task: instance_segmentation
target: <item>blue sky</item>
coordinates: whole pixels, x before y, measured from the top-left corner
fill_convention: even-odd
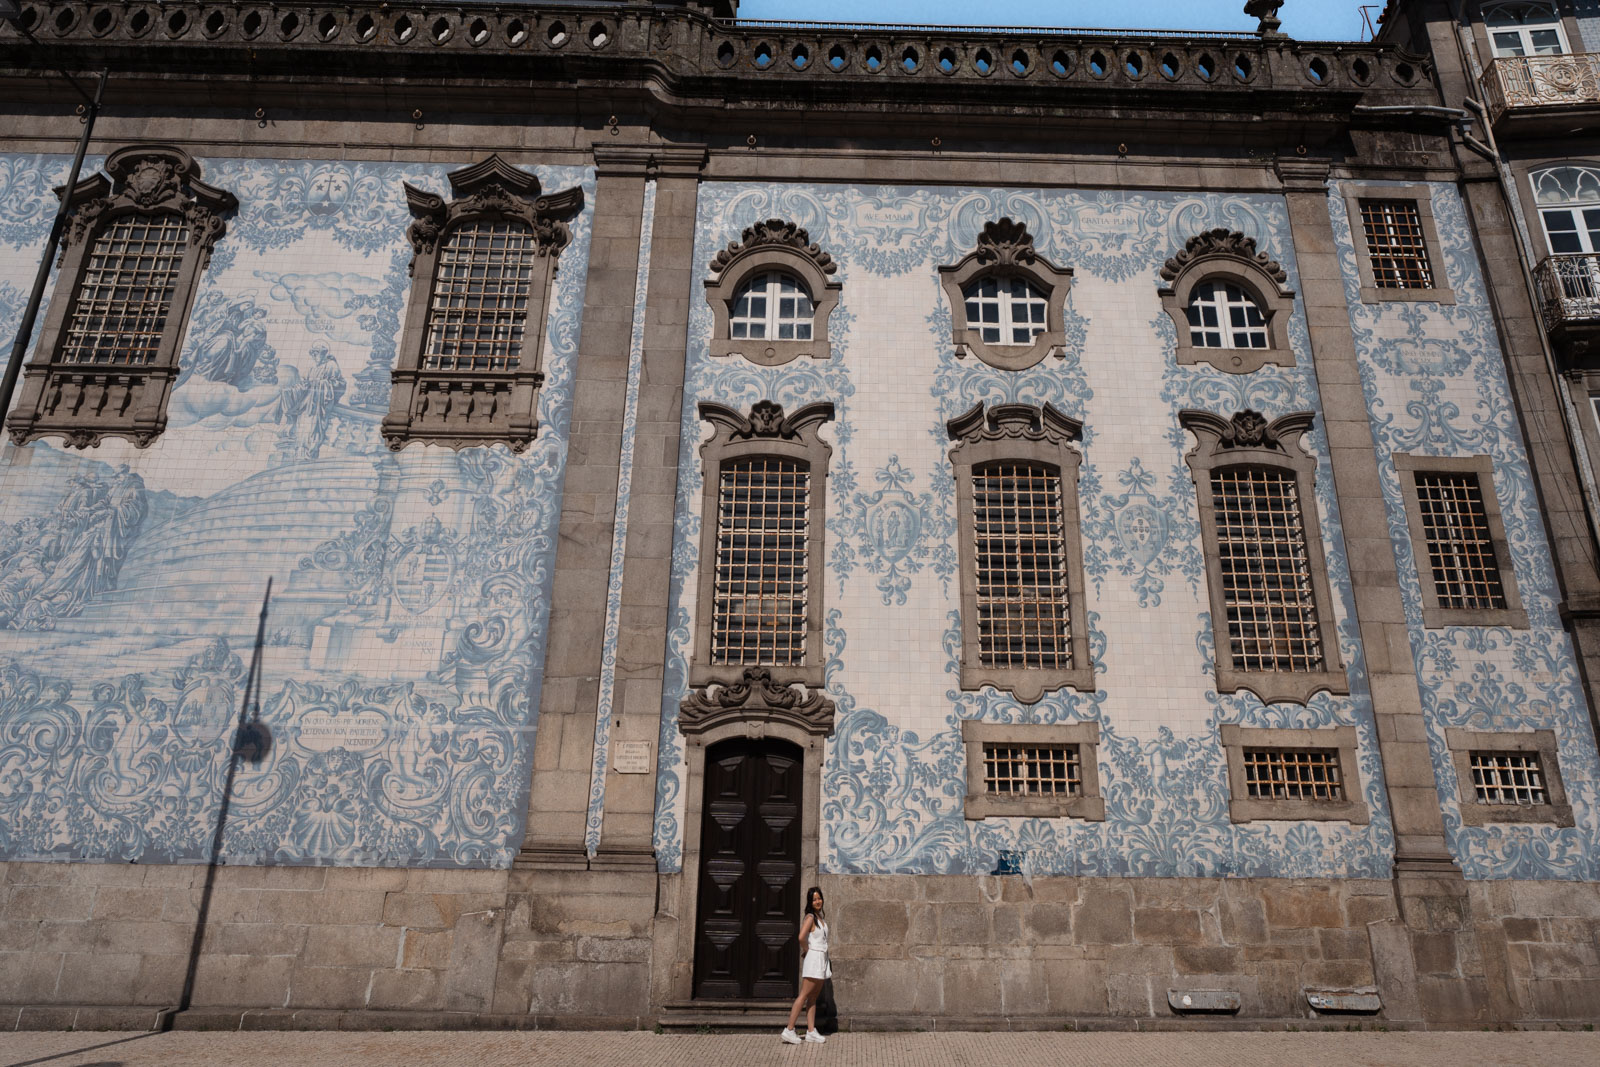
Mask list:
[[[1244,0],[1144,0],[1143,4],[1126,0],[1013,0],[1009,3],[975,3],[970,0],[741,0],[739,8],[741,18],[816,21],[840,21],[962,25],[972,24],[1121,29],[1255,30],[1256,20],[1243,15]],[[1285,33],[1303,40],[1360,40],[1364,34],[1358,0],[1288,0],[1280,13]],[[1368,0],[1380,8],[1382,0]]]

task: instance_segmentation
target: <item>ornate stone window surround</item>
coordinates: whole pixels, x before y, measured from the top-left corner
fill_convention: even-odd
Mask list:
[[[1099,724],[1095,722],[1048,725],[1022,724],[1018,725],[962,720],[961,729],[965,751],[967,792],[964,807],[965,818],[970,821],[994,817],[1012,816],[1053,818],[1068,817],[1092,821],[1105,821],[1105,801],[1099,790],[1098,767]],[[986,788],[984,747],[999,744],[1023,746],[1074,745],[1078,748],[1082,791],[1077,795],[1010,795],[989,793]]]
[[[1001,370],[1020,371],[1036,366],[1050,353],[1062,359],[1065,355],[1064,306],[1073,273],[1070,268],[1058,268],[1038,255],[1025,225],[1006,218],[986,223],[974,249],[953,265],[939,267],[940,281],[950,306],[955,354],[960,359],[970,352],[989,365]],[[966,289],[986,275],[1005,280],[1021,277],[1043,292],[1047,304],[1045,329],[1034,337],[1032,345],[997,345],[984,342],[978,329],[969,328],[966,318]]]
[[[1431,207],[1432,189],[1426,185],[1400,186],[1372,186],[1345,184],[1342,188],[1360,279],[1360,299],[1364,304],[1394,301],[1431,302],[1453,305],[1456,301],[1452,289],[1447,286],[1442,248]],[[1380,288],[1376,284],[1371,255],[1362,220],[1361,202],[1370,200],[1415,201],[1435,287],[1427,289]]]
[[[1035,704],[1046,692],[1067,686],[1086,692],[1096,688],[1090,653],[1077,486],[1082,456],[1071,444],[1081,439],[1082,425],[1047,404],[1042,407],[1019,404],[995,405],[986,409],[980,404],[946,424],[954,445],[949,454],[956,483],[960,546],[961,619],[963,641],[959,684],[963,690],[976,690],[986,685],[1010,692],[1022,703]],[[981,663],[974,532],[973,469],[997,461],[1027,461],[1048,465],[1059,470],[1063,511],[1062,526],[1067,570],[1071,668],[1017,668],[988,666]]]
[[[1295,292],[1287,287],[1288,274],[1277,261],[1257,251],[1255,241],[1243,234],[1218,228],[1190,237],[1184,249],[1168,260],[1159,273],[1165,284],[1158,290],[1163,306],[1177,327],[1176,361],[1180,366],[1207,363],[1228,373],[1249,373],[1269,363],[1289,367],[1297,365],[1286,331],[1293,313]],[[1195,347],[1191,341],[1191,327],[1186,316],[1197,287],[1206,282],[1223,282],[1236,285],[1255,302],[1267,323],[1268,347],[1264,349]]]
[[[1227,759],[1230,794],[1230,819],[1236,823],[1277,820],[1318,821],[1343,821],[1355,824],[1370,823],[1369,809],[1364,801],[1357,763],[1357,736],[1354,726],[1311,729],[1268,729],[1244,727],[1237,724],[1223,724],[1219,730]],[[1337,749],[1345,801],[1251,798],[1248,790],[1244,754],[1246,748]]]
[[[1395,453],[1393,458],[1404,503],[1421,594],[1424,626],[1431,629],[1452,626],[1502,626],[1518,629],[1529,629],[1528,617],[1521,602],[1494,482],[1494,461],[1487,455],[1468,457],[1439,457]],[[1415,476],[1420,471],[1476,473],[1506,606],[1502,608],[1449,608],[1441,606],[1435,585],[1429,576],[1430,562]]]
[[[1313,426],[1314,416],[1308,412],[1287,414],[1269,423],[1255,411],[1240,412],[1230,419],[1208,412],[1185,410],[1179,413],[1179,423],[1196,437],[1196,445],[1184,456],[1196,485],[1199,516],[1206,549],[1206,564],[1213,630],[1217,691],[1221,693],[1249,690],[1265,704],[1284,702],[1305,704],[1318,690],[1347,695],[1350,686],[1339,657],[1339,646],[1314,485],[1317,460],[1300,447],[1301,438]],[[1263,468],[1293,473],[1301,503],[1307,559],[1325,669],[1318,671],[1275,671],[1238,669],[1232,664],[1211,478],[1213,470],[1232,467]]]
[[[1558,762],[1556,737],[1552,730],[1489,732],[1447,727],[1446,740],[1457,776],[1461,820],[1464,826],[1483,826],[1492,823],[1545,823],[1566,827],[1575,826],[1573,811],[1566,794]],[[1530,753],[1538,755],[1548,803],[1535,805],[1495,804],[1482,803],[1477,799],[1471,767],[1472,751]]]
[[[710,265],[712,275],[704,282],[714,321],[709,350],[711,357],[741,357],[763,366],[779,366],[802,356],[818,360],[832,358],[828,329],[830,317],[838,303],[842,285],[832,277],[838,269],[831,256],[810,241],[808,231],[782,219],[769,219],[744,230],[739,241],[718,252]],[[731,338],[730,322],[733,305],[746,282],[766,270],[792,275],[808,293],[813,305],[812,337],[808,340]]]
[[[524,451],[537,435],[537,399],[542,384],[546,313],[559,255],[572,237],[565,221],[583,208],[581,187],[542,196],[538,178],[493,156],[448,175],[452,200],[405,185],[406,200],[415,220],[407,232],[415,253],[411,266],[412,284],[397,364],[393,372],[390,408],[380,427],[387,446],[396,451],[413,442],[430,442],[454,448],[496,443],[507,443],[514,452]],[[527,300],[522,348],[516,368],[501,370],[444,370],[425,367],[429,318],[442,250],[453,232],[467,223],[484,222],[516,222],[528,226],[536,251]]]
[[[100,173],[80,181],[71,190],[57,188],[71,210],[71,222],[62,238],[58,279],[46,314],[38,347],[23,373],[19,399],[7,423],[12,439],[18,445],[45,436],[62,435],[72,447],[89,448],[108,436],[127,438],[143,449],[166,428],[168,400],[179,370],[178,361],[200,277],[225,229],[224,214],[238,208],[234,194],[202,182],[200,164],[182,149],[168,144],[128,145],[109,154]],[[177,216],[188,233],[158,344],[148,361],[138,363],[87,363],[62,361],[62,350],[96,242],[119,220],[131,216]]]
[[[808,490],[806,631],[804,661],[801,665],[771,667],[771,675],[781,687],[796,683],[818,689],[825,682],[822,643],[827,477],[832,448],[818,436],[818,428],[835,416],[831,402],[812,403],[787,416],[779,405],[761,400],[746,417],[725,406],[703,401],[699,407],[700,417],[712,424],[715,434],[701,445],[704,477],[700,566],[697,590],[694,654],[689,679],[691,686],[734,685],[744,676],[749,664],[713,664],[711,660],[714,609],[720,475],[726,464],[756,457],[773,457],[805,463],[811,475]]]

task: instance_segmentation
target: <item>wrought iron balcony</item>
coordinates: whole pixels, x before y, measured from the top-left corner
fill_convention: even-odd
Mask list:
[[[1587,351],[1600,336],[1600,254],[1559,254],[1549,256],[1537,265],[1535,275],[1540,292],[1541,313],[1547,331],[1563,350],[1576,348]]]
[[[1571,121],[1574,108],[1600,112],[1600,54],[1579,53],[1498,58],[1490,64],[1483,77],[1483,87],[1490,120],[1498,128],[1509,120],[1519,127],[1556,127]]]

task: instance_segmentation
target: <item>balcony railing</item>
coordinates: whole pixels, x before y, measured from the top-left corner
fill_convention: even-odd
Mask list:
[[[1562,254],[1549,256],[1538,264],[1535,272],[1541,295],[1541,307],[1546,329],[1552,332],[1581,326],[1600,327],[1600,254]]]
[[[1483,85],[1491,122],[1497,122],[1508,112],[1514,113],[1519,109],[1543,108],[1579,105],[1600,105],[1600,54],[1579,53],[1575,54],[1505,57],[1494,60],[1485,72]]]

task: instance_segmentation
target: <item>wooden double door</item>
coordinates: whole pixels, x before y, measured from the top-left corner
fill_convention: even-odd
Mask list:
[[[695,946],[694,993],[696,998],[721,999],[791,998],[797,993],[800,958],[797,936],[801,906],[801,832],[803,753],[797,746],[781,741],[739,739],[716,744],[707,751],[704,779]]]

